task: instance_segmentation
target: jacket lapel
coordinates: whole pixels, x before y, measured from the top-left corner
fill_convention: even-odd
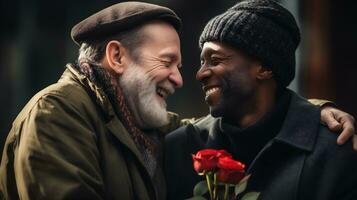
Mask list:
[[[143,182],[147,185],[148,189],[148,192],[151,193],[151,196],[155,196],[155,193],[154,184],[144,164],[141,154],[133,141],[131,137],[123,125],[119,120],[119,119],[115,117],[108,123],[106,125],[107,128],[112,135],[119,140],[119,142],[125,146],[134,156],[133,156],[139,164],[137,166],[145,181]]]
[[[115,136],[123,145],[133,153],[141,165],[142,164],[144,167],[143,159],[142,161],[141,155],[135,144],[129,134],[126,130],[122,123],[117,119],[119,118],[114,118],[106,124],[107,129],[109,130],[111,134]]]
[[[298,188],[304,164],[307,154],[313,150],[318,131],[320,120],[320,111],[318,107],[312,105],[291,91],[292,97],[288,112],[280,132],[261,150],[252,163],[247,171],[248,174],[252,173],[251,184],[258,185],[257,188],[264,188],[264,192],[261,195],[260,199],[297,199]],[[260,177],[256,179],[255,177]]]
[[[288,112],[280,132],[275,139],[275,140],[286,144],[294,148],[310,152],[313,150],[317,136],[320,123],[320,108],[311,104],[305,99],[290,91],[292,95],[291,101]]]

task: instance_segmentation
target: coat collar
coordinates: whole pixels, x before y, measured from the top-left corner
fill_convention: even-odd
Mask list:
[[[59,81],[60,82],[66,80],[71,80],[77,82],[79,82],[88,92],[95,101],[96,103],[101,109],[106,116],[107,119],[110,120],[116,117],[114,109],[111,103],[110,102],[108,97],[103,90],[103,89],[98,86],[94,83],[86,76],[78,72],[78,71],[72,64],[68,64],[67,63],[65,72],[64,72]]]
[[[283,143],[295,148],[307,151],[312,151],[314,147],[320,124],[320,108],[311,104],[305,99],[290,90],[291,96],[291,100],[288,111],[281,129],[279,133],[275,138],[275,141]]]
[[[108,97],[104,92],[102,88],[99,87],[91,81],[90,82],[89,78],[82,74],[77,71],[72,64],[67,64],[66,67],[67,68],[61,77],[59,82],[67,80],[71,80],[79,83],[85,88],[95,101],[96,105],[100,107],[106,117],[107,121],[106,126],[109,131],[124,145],[134,154],[140,163],[144,166],[144,162],[140,153],[134,142],[124,126],[117,117],[115,113],[114,109]]]

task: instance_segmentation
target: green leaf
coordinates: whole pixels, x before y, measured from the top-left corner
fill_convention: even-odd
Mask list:
[[[249,180],[250,176],[251,175],[249,175],[245,176],[235,187],[235,191],[234,189],[235,195],[236,195],[240,194],[242,192],[246,189],[248,180]]]
[[[259,197],[260,193],[258,192],[250,192],[246,194],[242,197],[242,199],[240,200],[255,200]]]
[[[196,196],[192,197],[185,200],[206,200],[204,197],[200,196]]]
[[[195,196],[199,196],[203,195],[208,192],[208,187],[206,181],[202,181],[198,183],[197,183],[194,188],[193,191],[193,195]]]
[[[251,174],[247,175],[239,182],[239,184],[244,182],[248,182],[248,181],[251,176]]]
[[[242,192],[246,189],[247,185],[247,184],[246,180],[245,182],[239,183],[239,184],[235,186],[235,191],[234,189],[235,195],[241,194],[240,193]]]

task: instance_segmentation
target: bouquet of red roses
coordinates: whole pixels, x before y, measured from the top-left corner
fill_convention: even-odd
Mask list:
[[[191,200],[198,199],[196,200],[205,199],[201,196],[208,192],[211,200],[217,200],[222,199],[226,200],[235,198],[239,194],[243,192],[246,188],[248,179],[249,179],[250,175],[245,176],[245,165],[237,160],[234,160],[230,154],[224,150],[205,149],[200,151],[199,151],[194,155],[192,155],[194,168],[197,173],[202,176],[205,176],[205,181],[202,181],[197,184],[194,189],[194,197],[190,198]],[[242,198],[242,200],[256,200],[260,194],[257,192],[250,192],[245,194]],[[224,187],[223,191],[218,189]]]

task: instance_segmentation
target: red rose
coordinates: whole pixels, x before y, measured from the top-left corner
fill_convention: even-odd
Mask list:
[[[240,180],[244,177],[244,171],[245,165],[240,162],[228,157],[223,157],[218,160],[218,164],[217,165],[219,169],[217,173],[217,179],[218,181],[223,183],[238,184]]]
[[[217,167],[217,163],[219,158],[227,157],[231,158],[232,157],[229,153],[224,150],[205,149],[200,151],[199,151],[195,154],[197,155],[192,155],[194,168],[197,173],[201,173],[205,171],[209,171],[213,170]]]

